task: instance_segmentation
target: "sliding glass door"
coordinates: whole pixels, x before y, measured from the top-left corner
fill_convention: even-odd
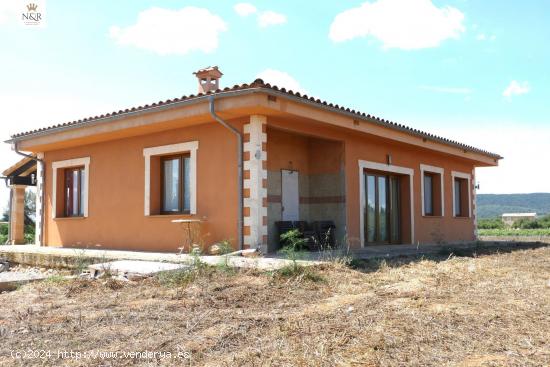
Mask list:
[[[365,238],[367,243],[400,243],[400,210],[399,177],[397,176],[378,174],[366,172],[365,175],[366,206],[365,211]]]

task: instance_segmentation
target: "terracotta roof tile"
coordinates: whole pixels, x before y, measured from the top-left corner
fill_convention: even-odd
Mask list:
[[[133,112],[140,111],[160,106],[173,104],[183,101],[202,97],[206,95],[248,89],[267,89],[292,96],[304,99],[316,104],[325,106],[351,114],[375,123],[398,129],[424,138],[441,142],[462,148],[462,149],[487,155],[497,159],[502,159],[500,155],[446,138],[422,131],[388,120],[358,111],[331,103],[321,99],[308,96],[304,94],[266,83],[261,79],[257,79],[250,84],[245,83],[231,87],[226,87],[212,92],[193,94],[150,104],[146,104],[142,106],[133,107],[100,115],[54,125],[45,128],[41,128],[12,135],[12,139],[20,138],[49,130],[53,130],[61,127],[81,125],[93,121],[98,120]]]

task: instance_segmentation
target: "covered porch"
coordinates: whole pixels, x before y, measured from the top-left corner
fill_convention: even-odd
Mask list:
[[[322,247],[334,247],[345,243],[346,225],[346,203],[344,149],[344,141],[326,139],[295,132],[268,125],[267,130],[267,251],[271,253],[281,249],[280,235],[294,227],[302,232],[311,251]]]
[[[10,190],[9,203],[8,239],[7,244],[13,245],[16,244],[25,244],[25,222],[33,221],[35,219],[28,218],[25,212],[25,193],[27,189],[37,186],[37,161],[32,157],[26,157],[2,172],[2,176],[6,185]]]

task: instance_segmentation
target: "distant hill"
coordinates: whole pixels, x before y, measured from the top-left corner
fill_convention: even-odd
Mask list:
[[[477,213],[479,218],[492,218],[501,216],[503,213],[526,212],[535,212],[539,215],[544,214],[550,214],[550,193],[533,193],[529,194],[477,194]]]

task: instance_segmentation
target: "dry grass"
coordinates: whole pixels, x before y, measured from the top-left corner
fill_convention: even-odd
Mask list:
[[[246,272],[206,271],[181,287],[163,286],[153,279],[137,283],[119,283],[115,281],[76,281],[32,284],[13,292],[0,295],[0,365],[107,366],[144,365],[269,366],[412,366],[542,366],[550,364],[550,247],[474,257],[463,257],[414,261],[370,262],[361,264],[358,271],[339,265],[330,265],[318,270],[323,280]],[[174,353],[179,349],[191,353],[191,360],[172,359],[146,360],[142,359],[94,360],[57,359],[57,350],[90,351],[169,351]],[[10,350],[50,350],[56,355],[41,362],[27,359],[15,361],[10,357]]]

